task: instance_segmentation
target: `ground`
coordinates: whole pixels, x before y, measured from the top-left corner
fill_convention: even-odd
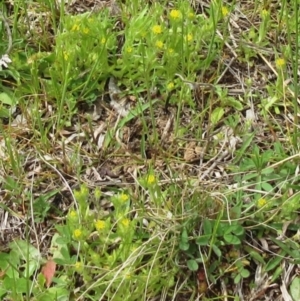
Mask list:
[[[261,3],[246,1],[225,4],[220,1],[74,1],[67,3],[8,1],[3,4],[1,53],[9,56],[11,62],[3,61],[0,71],[1,130],[0,135],[0,217],[0,268],[0,300],[109,300],[299,300],[299,249],[298,104],[298,15],[293,4],[268,1]]]

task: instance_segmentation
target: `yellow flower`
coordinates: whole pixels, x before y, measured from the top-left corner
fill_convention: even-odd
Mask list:
[[[170,48],[167,50],[169,54],[173,54],[174,53],[174,49],[172,48]]]
[[[223,17],[226,17],[229,13],[229,11],[227,7],[223,6],[221,9]]]
[[[88,34],[90,30],[88,28],[84,28],[83,31],[84,34]]]
[[[175,83],[172,82],[168,83],[167,88],[167,90],[172,90],[174,88],[174,84]]]
[[[191,34],[187,34],[185,38],[187,42],[188,41],[189,42],[193,40],[193,35]]]
[[[123,218],[121,221],[121,224],[125,227],[127,228],[129,226],[130,222],[131,221],[127,218]]]
[[[123,202],[124,202],[128,201],[129,197],[127,194],[122,193],[119,197],[119,199]]]
[[[63,57],[66,62],[69,58],[69,53],[66,51],[63,52]]]
[[[164,45],[162,41],[158,40],[160,41],[158,41],[155,43],[156,47],[162,49]]]
[[[74,238],[76,239],[80,239],[82,236],[82,231],[79,229],[75,229],[73,233]]]
[[[285,59],[282,58],[278,58],[276,61],[276,65],[278,69],[279,67],[279,69],[283,67],[284,67],[284,66],[286,62],[285,63]]]
[[[69,215],[70,219],[75,220],[77,220],[77,216],[78,218],[77,213],[75,210],[71,210],[69,213]]]
[[[83,265],[82,262],[79,261],[75,263],[75,270],[80,271],[83,269]]]
[[[79,31],[80,28],[78,24],[74,24],[71,30],[74,31]]]
[[[155,183],[156,181],[156,179],[154,175],[148,175],[147,180],[147,184],[150,185]]]
[[[106,38],[103,37],[101,40],[101,44],[104,45],[106,42]]]
[[[266,205],[267,202],[266,199],[262,198],[258,200],[257,203],[257,207],[260,208],[261,208]]]
[[[132,53],[133,50],[132,47],[127,47],[126,50],[127,53]]]
[[[193,12],[189,12],[188,17],[190,19],[194,19],[195,15]]]
[[[86,185],[81,185],[80,191],[83,196],[87,197],[89,192],[89,191]]]
[[[153,33],[156,34],[161,34],[162,32],[162,27],[159,25],[154,25],[152,28]]]
[[[97,220],[95,223],[95,226],[98,231],[105,229],[106,225],[105,221],[101,220]]]
[[[128,271],[129,272],[125,272],[124,275],[126,280],[130,280],[132,278],[132,274]]]
[[[265,9],[264,8],[261,12],[262,17],[265,18],[269,15],[269,12]]]
[[[170,15],[171,19],[175,19],[174,20],[182,18],[181,17],[181,12],[178,10],[173,9],[172,11],[171,9]]]

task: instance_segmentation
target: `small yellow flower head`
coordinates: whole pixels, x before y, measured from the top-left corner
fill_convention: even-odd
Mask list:
[[[132,47],[127,47],[126,50],[127,53],[132,53],[133,49]]]
[[[84,28],[83,31],[84,34],[88,34],[90,30],[88,28]]]
[[[72,220],[77,220],[78,216],[76,211],[75,210],[71,210],[69,213],[69,218]]]
[[[82,262],[79,261],[75,263],[75,270],[78,271],[82,271],[83,267],[83,266]]]
[[[190,19],[194,19],[195,18],[195,14],[193,12],[189,12],[188,15],[189,20]]]
[[[181,17],[181,12],[178,10],[172,9],[174,10],[171,10],[170,14],[170,18],[174,20],[180,19]]]
[[[278,58],[276,61],[276,65],[278,69],[280,69],[284,67],[286,62],[285,63],[285,59],[281,58]]]
[[[174,84],[175,83],[172,82],[168,83],[167,88],[168,91],[169,89],[169,91],[173,89],[174,88]]]
[[[122,193],[119,197],[119,199],[123,202],[127,202],[129,198],[130,197],[126,194]]]
[[[261,12],[262,19],[263,18],[264,18],[268,17],[269,13],[270,12],[265,9],[264,8]]]
[[[80,28],[78,24],[75,23],[72,28],[71,31],[79,31]]]
[[[69,58],[69,52],[65,51],[63,53],[63,57],[66,62]]]
[[[154,25],[152,28],[152,32],[155,34],[161,34],[162,32],[162,27],[159,25]]]
[[[97,231],[101,231],[101,230],[105,229],[106,225],[105,221],[101,220],[97,220],[95,223],[95,227]]]
[[[227,17],[229,13],[229,11],[227,7],[223,6],[221,9],[223,17]]]
[[[147,180],[147,184],[150,185],[154,184],[156,181],[156,179],[154,175],[148,175]]]
[[[123,218],[121,221],[121,223],[123,226],[127,228],[130,224],[130,220],[127,218]]]
[[[193,35],[191,34],[187,34],[185,38],[187,40],[185,41],[191,42],[193,39]]]
[[[80,229],[75,229],[73,233],[74,238],[76,239],[80,239],[81,238],[83,233],[82,232]]]
[[[169,54],[173,54],[174,53],[174,49],[172,48],[168,48],[168,50],[167,50]]]
[[[257,207],[260,208],[264,207],[265,206],[267,202],[266,199],[262,198],[258,200],[257,203]]]
[[[87,197],[89,192],[88,188],[84,185],[81,185],[80,191],[82,195],[82,196]]]
[[[158,40],[155,44],[157,48],[162,49],[164,45],[164,43],[163,42],[159,40],[159,42]]]
[[[101,43],[103,46],[106,42],[106,38],[103,37],[100,42],[101,42]]]
[[[130,280],[132,278],[132,274],[130,272],[126,272],[125,274],[125,278],[126,280]]]

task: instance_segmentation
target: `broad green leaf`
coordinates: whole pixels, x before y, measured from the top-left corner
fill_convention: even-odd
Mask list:
[[[200,236],[196,238],[196,244],[200,245],[201,246],[205,246],[209,244],[211,237],[211,235],[202,235],[204,236]]]
[[[11,105],[10,106],[15,104],[15,102],[8,94],[3,92],[4,93],[0,93],[0,102],[7,105]]]
[[[41,259],[41,255],[38,249],[33,246],[26,241],[22,240],[15,240],[9,244],[10,248],[16,252],[22,260],[27,261],[27,257],[29,260],[33,260],[37,261]]]
[[[217,124],[220,121],[224,114],[224,109],[222,107],[218,107],[214,109],[211,115],[211,121],[213,125]]]
[[[240,239],[236,236],[231,234],[225,234],[224,237],[225,242],[229,243],[227,244],[237,245],[241,244],[241,243]]]
[[[250,272],[246,269],[242,269],[241,268],[240,273],[243,278],[246,278],[250,276]]]
[[[237,274],[234,279],[234,283],[237,284],[241,281],[241,277],[242,278],[240,274]]]
[[[8,118],[10,115],[10,113],[8,109],[4,107],[0,107],[0,118]]]
[[[239,111],[243,109],[244,107],[240,101],[239,101],[235,98],[231,97],[227,97],[224,102],[226,106],[230,106],[234,108]]]
[[[215,254],[220,258],[222,254],[221,250],[215,245],[212,245],[212,248]]]
[[[191,259],[187,261],[187,266],[189,269],[189,270],[193,271],[197,271],[198,269],[198,264],[196,260],[192,259]]]
[[[188,243],[181,241],[180,240],[179,246],[180,250],[185,251],[187,251],[189,248],[189,243]]]
[[[265,182],[264,181],[261,185],[262,189],[267,192],[271,192],[273,189],[273,188],[269,183]]]
[[[203,223],[203,227],[204,233],[205,235],[209,235],[212,234],[212,224],[210,220],[206,218],[207,219],[204,219]]]
[[[189,241],[188,234],[186,229],[185,227],[182,231],[181,235],[180,244],[179,242],[179,247],[181,250],[186,251],[189,249]]]
[[[22,240],[16,240],[11,243],[10,244],[10,248],[12,249],[11,253],[15,252],[20,259],[26,262],[22,265],[24,268],[23,274],[25,277],[32,276],[36,270],[40,267],[40,263],[42,258],[40,253],[39,250],[27,242]]]
[[[299,301],[300,299],[300,276],[296,277],[295,277],[292,282],[290,286],[290,293],[293,299],[293,301]]]

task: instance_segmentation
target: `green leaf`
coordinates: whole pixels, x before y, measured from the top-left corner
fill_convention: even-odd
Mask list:
[[[262,189],[267,192],[269,192],[273,191],[273,187],[268,183],[267,182],[263,182],[261,185]]]
[[[197,271],[198,269],[198,264],[196,260],[192,259],[191,259],[187,261],[187,266],[189,269],[189,270],[193,271]]]
[[[23,274],[25,277],[30,276],[32,276],[36,269],[40,268],[40,263],[42,258],[40,253],[38,249],[33,246],[26,241],[20,240],[15,240],[9,244],[10,248],[12,249],[10,253],[15,252],[20,259],[26,262],[23,266],[24,266],[24,270]]]
[[[207,246],[209,244],[211,237],[211,235],[202,235],[204,236],[200,236],[196,238],[196,244],[200,245],[201,246]]]
[[[273,258],[270,260],[269,261],[265,267],[265,271],[267,272],[272,270],[276,268],[280,263],[282,261],[284,254],[280,254],[283,255],[283,256],[280,256]]]
[[[237,274],[234,279],[234,283],[237,284],[241,281],[241,277],[242,278],[240,274]]]
[[[255,250],[248,246],[244,246],[244,248],[253,259],[258,262],[264,265],[266,264],[262,256],[256,251]]]
[[[243,278],[246,278],[250,276],[250,272],[246,269],[244,269],[244,268],[240,270],[240,273]]]
[[[220,121],[224,114],[224,109],[222,107],[219,107],[215,108],[211,115],[211,123],[214,125],[218,123]]]
[[[253,132],[253,133],[245,135],[246,139],[245,138],[241,147],[240,147],[238,151],[236,151],[235,155],[235,159],[233,160],[233,164],[235,164],[240,161],[240,160],[243,156],[245,153],[245,152],[251,143],[255,135],[255,132]]]
[[[239,111],[243,109],[244,107],[241,102],[236,99],[233,97],[227,97],[225,100],[225,105],[230,106],[234,108]]]
[[[203,224],[203,230],[205,235],[209,235],[212,234],[212,224],[210,220],[208,219],[204,219]]]
[[[15,104],[15,101],[6,93],[0,93],[0,102],[7,105],[11,105],[10,106]]]
[[[225,234],[224,237],[225,242],[229,243],[227,244],[237,245],[241,244],[241,242],[239,238],[234,235],[230,234]]]
[[[237,224],[233,224],[226,228],[225,233],[226,234],[230,234],[232,233],[238,236],[242,236],[244,233],[245,232],[243,227],[241,225]]]
[[[293,301],[297,301],[300,300],[300,277],[298,276],[299,277],[295,277],[290,285],[290,295],[292,296],[293,300]]]
[[[182,231],[181,235],[180,244],[179,242],[179,247],[181,250],[186,251],[189,249],[189,241],[188,234],[186,229],[185,227]]]
[[[179,246],[180,250],[185,251],[187,251],[189,248],[189,243],[188,243],[181,241],[179,244]]]
[[[221,250],[215,245],[212,245],[212,248],[215,254],[220,258],[222,254]]]
[[[272,277],[270,281],[272,282],[270,283],[272,283],[278,279],[278,278],[282,276],[282,274],[283,270],[281,266],[278,266],[275,271],[276,272],[272,272]]]
[[[152,106],[159,101],[159,99],[155,99],[150,102],[152,103],[148,102],[147,103],[140,105],[138,102],[136,107],[128,113],[128,115],[121,119],[118,125],[118,128],[122,128],[125,124],[134,118],[138,116],[147,109],[151,106]]]

